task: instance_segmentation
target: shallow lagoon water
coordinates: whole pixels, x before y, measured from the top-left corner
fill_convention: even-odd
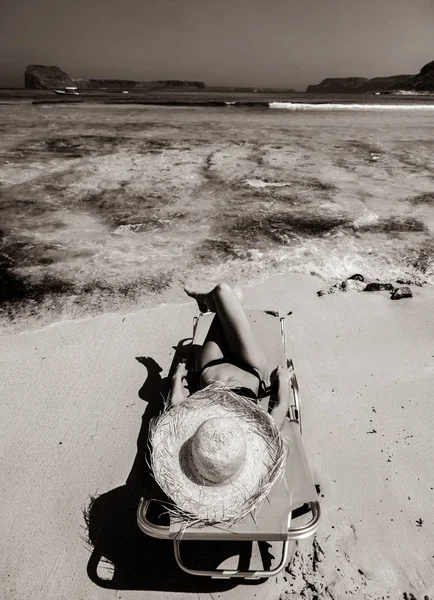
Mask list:
[[[230,107],[225,108],[121,106],[79,104],[37,105],[12,103],[0,107],[0,180],[2,305],[8,316],[52,311],[52,315],[74,316],[109,309],[171,300],[185,281],[211,283],[223,279],[243,285],[277,273],[295,272],[313,273],[330,282],[360,272],[370,279],[434,284],[434,111],[432,106],[410,109],[297,110]]]

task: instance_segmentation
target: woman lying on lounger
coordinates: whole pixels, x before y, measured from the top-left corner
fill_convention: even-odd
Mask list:
[[[197,301],[200,312],[215,312],[216,314],[200,353],[196,367],[199,375],[199,388],[203,389],[210,384],[217,381],[222,383],[241,396],[257,399],[265,394],[268,371],[265,357],[254,335],[243,307],[243,294],[238,288],[232,289],[229,285],[221,283],[208,293],[199,293],[186,286],[185,292]],[[271,379],[277,386],[275,404],[270,414],[279,428],[283,426],[290,402],[290,370],[285,366],[278,366],[271,375]],[[173,375],[170,398],[173,406],[183,401],[187,394],[182,382],[188,374],[184,363],[180,363]]]

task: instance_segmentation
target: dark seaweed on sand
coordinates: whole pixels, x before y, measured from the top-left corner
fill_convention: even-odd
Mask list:
[[[208,264],[214,264],[217,262],[224,262],[231,259],[239,258],[239,253],[233,243],[225,240],[207,238],[194,248],[194,257],[203,263]]]
[[[124,142],[124,138],[119,136],[109,135],[89,135],[70,136],[69,135],[38,138],[32,138],[21,143],[9,151],[8,157],[15,160],[42,159],[51,159],[54,154],[58,158],[81,158],[96,154],[106,154],[121,146]]]
[[[358,226],[356,229],[361,232],[384,233],[415,232],[423,232],[427,233],[429,231],[426,225],[421,220],[414,217],[392,217],[380,220],[376,223]]]
[[[74,304],[96,309],[100,309],[110,305],[110,300],[116,297],[121,297],[132,301],[147,293],[160,293],[169,287],[173,278],[173,272],[169,272],[144,275],[140,275],[129,281],[112,282],[102,279],[95,279],[86,283],[81,283],[66,279],[47,271],[38,276],[22,275],[11,256],[0,250],[0,315],[15,318],[21,314],[37,314],[45,308],[50,309],[60,309],[65,299],[72,299]]]
[[[336,227],[347,224],[347,218],[342,216],[299,214],[285,212],[281,213],[244,215],[237,218],[225,227],[225,234],[232,239],[247,242],[250,244],[255,243],[261,239],[265,240],[267,239],[281,243],[285,241],[285,237],[316,237],[328,234],[333,231]]]
[[[427,204],[429,205],[434,204],[434,192],[426,192],[428,193],[423,193],[408,199],[410,203],[411,204],[416,206],[420,204]]]

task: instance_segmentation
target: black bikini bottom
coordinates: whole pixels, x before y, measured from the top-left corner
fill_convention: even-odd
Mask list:
[[[255,400],[269,395],[269,390],[265,382],[261,377],[257,369],[246,363],[240,360],[224,357],[223,358],[210,361],[197,372],[197,376],[199,380],[204,370],[209,367],[224,364],[231,364],[257,377],[259,381],[259,387],[257,395],[252,389],[245,387],[230,388],[231,390],[240,395],[248,397]]]

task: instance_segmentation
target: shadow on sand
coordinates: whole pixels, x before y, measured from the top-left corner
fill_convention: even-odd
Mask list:
[[[165,379],[161,377],[162,369],[152,357],[139,357],[135,358],[147,368],[147,377],[138,394],[147,404],[137,442],[137,453],[132,468],[125,484],[90,500],[84,516],[86,521],[88,542],[92,552],[86,570],[91,580],[100,587],[114,589],[149,590],[188,592],[217,592],[230,589],[240,584],[254,585],[265,580],[247,581],[239,579],[221,580],[189,575],[179,568],[174,557],[172,541],[151,538],[140,531],[137,524],[136,513],[138,504],[146,489],[151,487],[153,482],[146,459],[148,430],[151,419],[158,414],[168,393],[172,374],[180,360],[187,359],[191,348],[191,340],[181,340],[175,350],[175,355],[169,374]],[[248,569],[253,545],[249,542],[187,542],[183,542],[183,561],[195,568],[215,569],[229,557],[238,556],[238,569]],[[272,557],[269,544],[261,542],[259,546],[260,555],[265,569],[270,568]]]

